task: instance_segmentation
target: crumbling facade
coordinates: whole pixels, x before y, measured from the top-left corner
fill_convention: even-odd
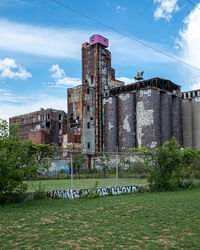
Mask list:
[[[103,117],[103,98],[109,95],[109,90],[114,87],[122,86],[124,83],[115,79],[115,72],[111,65],[111,54],[109,50],[107,50],[108,44],[108,39],[98,35],[93,35],[90,39],[89,43],[84,43],[82,46],[82,85],[77,90],[77,87],[68,90],[68,111],[69,117],[68,144],[81,143],[81,148],[84,154],[92,154],[96,151],[103,151],[103,128],[104,124]],[[71,121],[78,120],[74,127],[72,129],[72,123],[69,121],[71,116]],[[75,135],[76,131],[78,131],[78,135],[76,137]]]
[[[111,66],[111,54],[108,48],[108,39],[98,35],[94,35],[90,38],[89,43],[82,44],[82,86],[76,87],[68,90],[68,142],[73,145],[79,142],[79,148],[81,147],[83,153],[88,154],[93,154],[96,152],[124,152],[133,147],[141,147],[145,146],[151,149],[162,145],[165,141],[169,140],[174,136],[182,146],[183,142],[181,103],[181,89],[179,85],[175,84],[168,80],[155,78],[127,85],[115,79],[115,71]]]
[[[180,86],[173,83],[167,80],[158,78],[154,78],[148,80],[112,89],[110,93],[109,97],[104,98],[104,118],[105,122],[104,129],[104,148],[105,152],[117,152],[115,151],[123,152],[128,151],[129,148],[138,147],[147,147],[151,149],[161,146],[165,141],[170,140],[173,135],[182,146],[181,105],[181,99]]]
[[[63,111],[59,110],[49,109],[43,110],[42,108],[42,110],[26,114],[13,117],[9,119],[9,124],[17,124],[19,125],[18,136],[21,136],[23,140],[31,140],[36,144],[44,144],[57,145],[61,145],[62,135],[66,133],[67,131],[67,114]]]

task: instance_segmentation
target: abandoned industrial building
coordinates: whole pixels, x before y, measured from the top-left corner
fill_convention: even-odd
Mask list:
[[[127,85],[120,81],[115,79],[115,71],[111,66],[111,53],[107,48],[109,44],[109,40],[99,35],[94,35],[89,38],[89,43],[85,42],[82,46],[82,85],[71,88],[67,90],[67,114],[63,111],[48,110],[36,112],[22,116],[14,117],[10,119],[10,123],[14,122],[20,124],[20,129],[19,134],[24,139],[31,139],[35,143],[47,143],[60,145],[62,135],[62,146],[65,148],[76,148],[89,155],[98,152],[126,152],[129,148],[146,146],[151,149],[161,146],[165,141],[169,140],[174,136],[181,146],[200,150],[200,91],[193,91],[181,93],[181,87],[167,79],[155,78],[141,81]]]
[[[22,137],[23,140],[31,140],[36,144],[44,144],[57,145],[61,145],[62,134],[67,132],[67,116],[65,112],[60,110],[49,109],[43,110],[45,109],[40,109],[42,110],[22,115],[13,117],[9,119],[9,124],[18,124],[19,128],[18,135]]]

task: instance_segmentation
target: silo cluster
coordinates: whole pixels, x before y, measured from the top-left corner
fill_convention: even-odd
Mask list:
[[[156,88],[148,88],[144,89],[141,89],[134,92],[122,93],[118,95],[105,98],[104,101],[104,152],[116,152],[116,150],[123,152],[128,151],[129,148],[138,147],[146,147],[152,149],[161,146],[165,141],[170,140],[174,135],[180,144],[182,144],[181,108],[181,98],[178,96],[166,91],[162,91]]]
[[[199,113],[200,107],[200,97],[196,97],[194,98],[186,99],[182,100],[182,109],[183,129],[183,145],[184,147],[188,147],[196,150],[200,150],[200,111]]]

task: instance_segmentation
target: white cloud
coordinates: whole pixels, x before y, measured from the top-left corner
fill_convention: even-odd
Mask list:
[[[62,110],[67,111],[67,98],[62,98],[59,96],[42,95],[26,96],[27,97],[22,96],[18,96],[12,95],[12,98],[11,98],[4,96],[4,98],[0,98],[0,118],[8,121],[9,118],[15,116],[32,112],[39,110],[41,109],[39,108],[50,108]]]
[[[0,19],[0,32],[1,36],[0,43],[0,49],[1,49],[26,53],[33,54],[40,56],[57,57],[75,59],[81,59],[81,44],[86,41],[87,41],[89,36],[91,36],[91,32],[89,31],[69,29],[55,28],[50,28],[16,23],[8,21],[4,19]]]
[[[125,85],[131,84],[135,82],[135,79],[127,78],[129,77],[120,77],[116,79],[119,80],[125,83]]]
[[[185,26],[180,32],[180,37],[178,41],[177,39],[177,44],[178,44],[181,50],[181,59],[186,62],[200,69],[200,34],[199,30],[200,24],[200,12],[198,8],[194,8],[190,13],[184,20]],[[195,70],[191,69],[190,70],[188,74],[190,74],[190,79],[191,79],[188,85],[190,84],[193,85],[189,88],[195,89],[199,89],[200,87],[200,72],[194,69]],[[198,4],[198,6],[200,9],[200,4]]]
[[[110,47],[112,54],[114,64],[130,65],[130,63],[134,64],[138,62],[164,62],[169,61],[167,58],[146,47],[134,41],[113,32],[103,32],[100,30],[85,30],[44,27],[16,23],[0,19],[0,32],[1,36],[0,43],[0,49],[14,51],[43,56],[81,60],[81,44],[87,41],[90,36],[95,33],[109,38],[111,46]],[[141,41],[149,44],[151,46],[167,51],[167,49],[156,43],[152,43],[147,41]]]
[[[200,89],[200,79],[199,82],[196,83],[190,86],[191,91],[192,90],[196,90]]]
[[[154,0],[154,3],[158,3],[159,4],[157,8],[154,13],[154,18],[157,20],[161,18],[163,18],[167,20],[168,21],[172,18],[172,14],[178,11],[179,9],[178,5],[177,4],[178,0]]]
[[[56,65],[52,65],[49,70],[49,71],[54,73],[50,76],[56,80],[53,82],[47,83],[49,87],[66,88],[77,86],[82,84],[82,80],[79,78],[77,78],[67,77],[65,71],[63,69],[62,70],[58,64],[54,64]]]
[[[16,64],[15,60],[10,58],[6,58],[2,60],[0,60],[0,78],[19,79],[25,80],[32,77],[31,73],[27,72],[24,67],[19,64]]]
[[[67,77],[66,76],[66,75],[63,69],[60,69],[59,65],[57,63],[56,65],[52,65],[50,69],[49,70],[49,71],[54,73],[50,76],[52,76],[52,78],[58,79]]]

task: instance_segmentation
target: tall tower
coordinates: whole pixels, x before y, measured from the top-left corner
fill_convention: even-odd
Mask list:
[[[104,122],[103,111],[103,97],[107,96],[111,85],[111,75],[114,75],[114,71],[111,67],[111,53],[106,49],[108,46],[108,39],[105,38],[99,35],[94,35],[90,37],[89,43],[84,43],[82,46],[82,86],[83,84],[82,105],[83,114],[82,121],[82,149],[84,153],[92,154],[96,151],[103,151],[103,126]]]

